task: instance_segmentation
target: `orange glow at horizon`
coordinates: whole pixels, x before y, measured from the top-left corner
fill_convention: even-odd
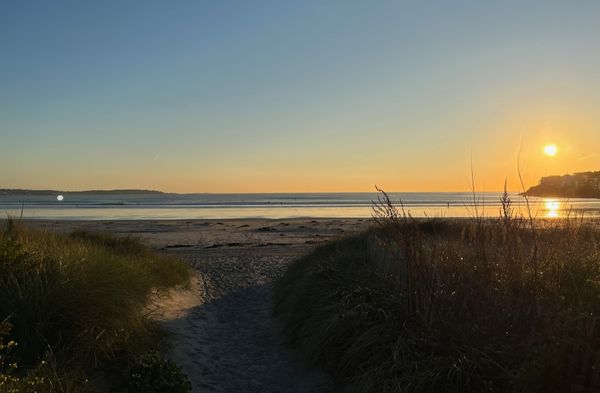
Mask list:
[[[375,192],[375,185],[389,192],[463,192],[471,190],[470,167],[475,171],[475,189],[479,191],[502,192],[505,179],[511,192],[523,192],[516,169],[520,147],[518,140],[522,137],[519,124],[524,123],[528,126],[520,160],[526,188],[538,184],[540,177],[577,172],[597,170],[599,140],[594,138],[595,124],[600,124],[600,115],[596,123],[581,115],[579,121],[570,120],[574,115],[566,119],[554,120],[554,124],[546,124],[539,119],[503,121],[489,129],[489,134],[472,134],[472,146],[459,146],[450,141],[439,146],[425,144],[416,146],[392,143],[381,146],[378,140],[371,140],[364,134],[350,135],[344,142],[343,148],[330,149],[326,144],[308,148],[299,136],[290,144],[279,149],[274,145],[258,152],[236,147],[225,161],[211,151],[195,156],[182,147],[159,156],[142,153],[134,159],[123,152],[118,160],[99,166],[93,163],[92,158],[98,160],[106,153],[92,149],[84,152],[91,160],[85,162],[83,152],[75,151],[61,156],[61,161],[46,161],[42,153],[31,157],[13,170],[0,174],[0,183],[16,188],[72,190],[109,189],[152,189],[166,192],[189,193],[366,192]],[[501,129],[507,129],[513,143],[506,143],[507,133],[501,133]],[[224,149],[228,145],[223,142],[215,147]],[[13,161],[18,163],[21,158],[14,156]]]

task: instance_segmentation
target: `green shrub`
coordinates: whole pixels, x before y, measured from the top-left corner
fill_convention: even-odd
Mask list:
[[[191,385],[187,378],[174,363],[169,360],[165,359],[157,352],[151,352],[137,358],[133,366],[130,371],[130,376],[128,386],[128,393],[185,393],[191,391]]]
[[[0,374],[0,393],[52,393],[60,391],[55,389],[50,381],[41,377],[28,377],[20,378],[4,374]]]
[[[20,376],[18,372],[18,364],[11,359],[11,353],[18,347],[18,343],[12,340],[7,340],[13,325],[3,320],[0,324],[0,393],[51,393],[56,391],[50,378],[38,375],[34,372],[29,375]]]

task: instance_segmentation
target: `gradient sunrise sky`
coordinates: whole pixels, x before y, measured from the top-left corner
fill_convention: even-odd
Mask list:
[[[600,1],[179,1],[15,1],[0,2],[0,188],[51,188],[55,189],[144,188],[178,192],[265,192],[372,191],[374,183],[391,191],[468,191],[471,156],[478,189],[501,190],[505,177],[516,190],[516,163],[521,140],[523,169],[530,184],[543,175],[600,169]],[[543,155],[543,146],[553,142],[560,148],[555,158]]]

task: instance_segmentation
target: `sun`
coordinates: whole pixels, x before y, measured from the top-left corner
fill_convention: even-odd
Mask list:
[[[544,150],[544,154],[548,156],[554,156],[556,155],[558,151],[558,147],[554,144],[549,144],[545,146],[543,150]]]

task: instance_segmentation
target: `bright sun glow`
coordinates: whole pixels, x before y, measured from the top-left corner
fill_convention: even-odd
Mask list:
[[[544,154],[546,154],[548,156],[554,156],[556,155],[558,151],[558,147],[554,144],[549,144],[544,147]]]

